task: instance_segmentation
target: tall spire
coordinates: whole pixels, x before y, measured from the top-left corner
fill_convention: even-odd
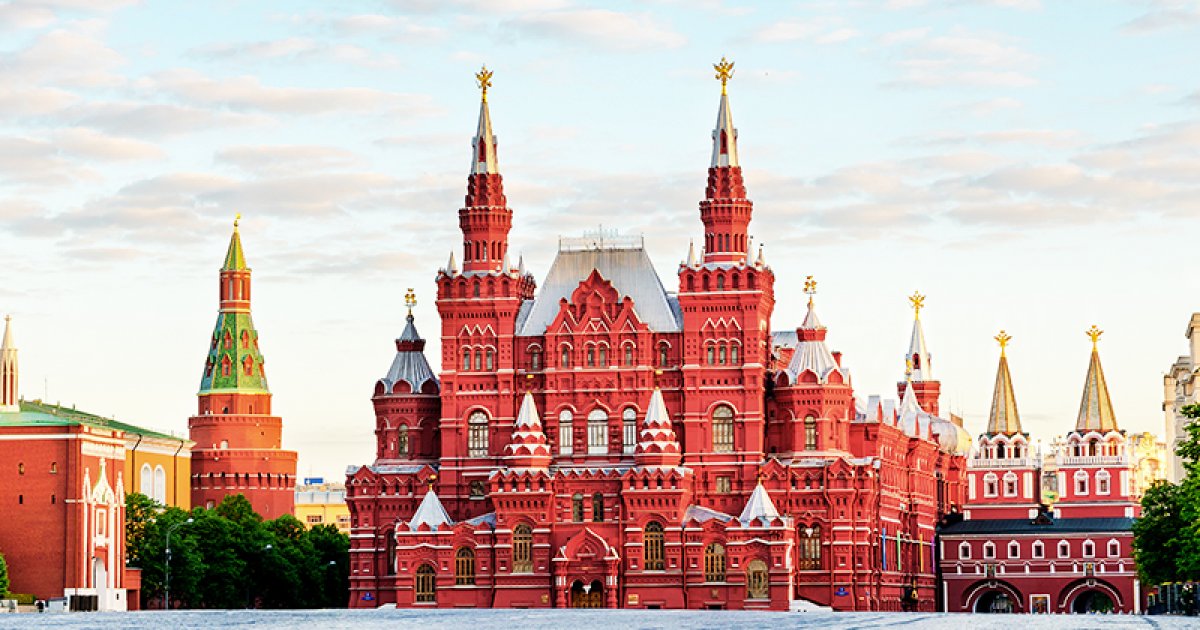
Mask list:
[[[236,390],[254,393],[267,393],[268,389],[263,367],[264,360],[258,346],[258,335],[250,315],[251,299],[251,270],[247,267],[238,228],[239,216],[234,220],[234,227],[224,263],[219,273],[219,289],[220,301],[218,319],[213,334],[200,390],[201,395],[217,390]]]
[[[914,319],[908,354],[906,359],[911,368],[911,380],[916,382],[933,380],[933,374],[930,355],[926,346],[920,314],[926,296],[916,292],[908,298],[914,310]]]
[[[0,344],[0,413],[14,413],[20,411],[18,386],[19,382],[19,369],[17,355],[17,350],[12,338],[12,332],[11,315],[6,315],[3,340]]]
[[[705,198],[700,204],[701,218],[705,228],[704,263],[734,264],[745,261],[749,255],[748,225],[752,215],[752,204],[747,197],[737,153],[737,131],[733,123],[726,84],[733,75],[733,63],[723,58],[713,66],[722,85],[717,122],[712,134],[713,147]]]
[[[1093,325],[1087,332],[1093,346],[1076,427],[1077,432],[1097,431],[1104,432],[1117,431],[1118,427],[1098,354],[1098,341],[1103,332]]]
[[[497,141],[492,129],[487,96],[493,73],[484,66],[475,76],[481,91],[480,113],[476,134],[472,142],[473,149],[472,160],[464,206],[459,212],[464,247],[463,272],[507,272],[499,268],[507,253],[507,238],[512,222],[512,211],[508,208],[497,160]]]
[[[1012,337],[1002,330],[995,338],[999,344],[1001,352],[987,431],[991,435],[1000,434],[1011,435],[1022,433],[1022,429],[1015,399],[1014,391],[1007,361],[1005,349]]]

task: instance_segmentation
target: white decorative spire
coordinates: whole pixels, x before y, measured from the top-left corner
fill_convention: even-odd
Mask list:
[[[694,246],[694,240],[689,242],[689,249],[686,264],[687,267],[691,268],[697,266],[697,259]]]
[[[527,273],[527,272],[522,253],[521,255],[520,253],[518,263],[518,276],[524,277]]]
[[[19,404],[18,389],[19,373],[16,347],[12,339],[11,315],[5,317],[5,329],[2,343],[0,343],[0,413],[14,413],[20,411]]]
[[[748,524],[759,519],[765,525],[781,517],[773,503],[760,480],[749,499],[739,518],[742,523]]]
[[[513,270],[507,250],[506,250],[503,257],[500,269],[501,274],[510,274]]]
[[[764,250],[763,246],[760,242],[759,246],[757,258],[755,265],[759,267],[765,267],[766,265]]]
[[[737,152],[737,131],[734,126],[726,88],[727,81],[732,77],[734,64],[723,57],[720,63],[713,65],[716,72],[716,78],[722,81],[722,91],[717,121],[712,135],[713,141],[713,150],[710,167],[739,167]]]
[[[923,329],[919,315],[924,303],[925,296],[916,291],[909,299],[914,311],[914,321],[908,354],[905,360],[911,369],[910,380],[918,382],[934,380],[930,355],[928,351],[923,333]]]
[[[410,529],[416,530],[422,525],[427,525],[432,530],[436,530],[442,525],[454,525],[440,500],[431,487],[421,502],[409,523]]]
[[[458,268],[454,252],[451,251],[448,262],[447,269],[450,275],[458,275]]]
[[[482,95],[477,133],[472,142],[474,153],[472,163],[471,174],[499,174],[496,150],[496,139],[493,133],[487,99],[487,91],[491,84],[493,73],[484,66],[480,72],[475,75],[481,89]]]

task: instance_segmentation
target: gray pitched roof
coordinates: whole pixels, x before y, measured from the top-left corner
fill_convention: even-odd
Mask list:
[[[598,247],[589,249],[560,250],[532,304],[525,302],[518,315],[517,334],[523,336],[542,335],[560,311],[560,299],[569,299],[576,288],[596,269],[605,280],[610,282],[620,295],[633,298],[636,315],[653,330],[659,332],[676,332],[682,329],[682,315],[676,297],[667,293],[644,248],[640,247]]]

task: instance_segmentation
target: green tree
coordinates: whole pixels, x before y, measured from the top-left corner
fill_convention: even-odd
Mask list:
[[[4,555],[0,552],[0,598],[8,598],[10,584],[7,565]]]
[[[1182,460],[1186,476],[1179,484],[1159,483],[1151,487],[1142,498],[1142,515],[1134,525],[1134,551],[1140,577],[1149,584],[1200,580],[1200,421],[1200,405],[1190,405],[1181,409],[1182,414],[1193,420],[1186,427],[1187,437],[1177,445],[1176,453]]]

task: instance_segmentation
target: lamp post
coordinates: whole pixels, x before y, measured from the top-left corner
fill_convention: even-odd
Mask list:
[[[170,610],[170,568],[171,552],[170,541],[171,535],[175,530],[184,525],[193,523],[195,518],[189,518],[168,528],[166,537],[165,556],[165,587],[164,610]]]

